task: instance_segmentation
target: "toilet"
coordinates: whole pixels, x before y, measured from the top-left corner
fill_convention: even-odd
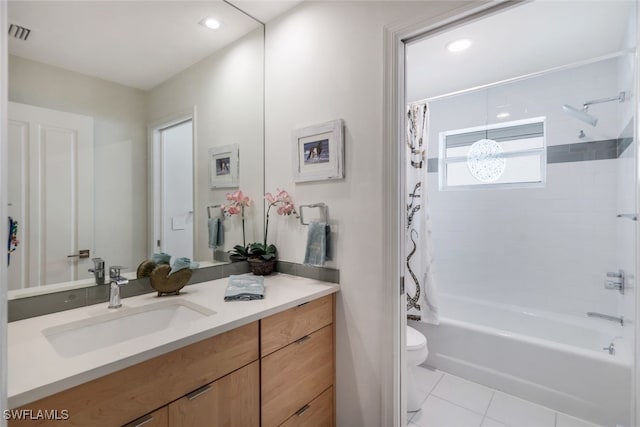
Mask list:
[[[407,381],[407,410],[410,412],[418,411],[425,396],[421,396],[417,388],[416,379],[416,367],[426,360],[428,355],[427,340],[425,336],[417,330],[407,325],[406,330],[406,357],[408,370],[406,375]]]

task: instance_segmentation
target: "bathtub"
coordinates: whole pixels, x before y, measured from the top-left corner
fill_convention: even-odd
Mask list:
[[[429,355],[426,364],[441,370],[604,426],[629,426],[632,370],[632,347],[623,336],[623,327],[604,320],[558,314],[444,294],[440,297],[441,309],[441,323],[437,326],[411,321],[411,326],[419,330],[428,338]],[[615,356],[603,351],[611,342],[615,343]]]

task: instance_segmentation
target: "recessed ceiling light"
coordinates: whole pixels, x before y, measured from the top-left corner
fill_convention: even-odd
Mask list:
[[[210,29],[217,30],[221,25],[219,21],[213,18],[209,17],[204,19],[200,22],[200,24]]]
[[[505,118],[510,117],[510,113],[506,112],[502,112],[500,113],[499,113],[495,116],[499,119],[501,119]]]
[[[451,42],[446,46],[449,51],[454,53],[463,51],[467,49],[471,46],[471,41],[468,39],[462,39]]]

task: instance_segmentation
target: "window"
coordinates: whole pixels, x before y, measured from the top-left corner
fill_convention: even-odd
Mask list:
[[[529,119],[443,132],[439,136],[439,158],[438,169],[440,190],[474,189],[487,188],[506,188],[543,187],[546,179],[546,160],[545,117]]]

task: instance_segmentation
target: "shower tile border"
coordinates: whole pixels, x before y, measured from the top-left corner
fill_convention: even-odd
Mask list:
[[[8,301],[8,321],[11,322],[96,304],[109,302],[109,285],[96,286],[89,287],[17,299]],[[337,269],[313,266],[284,261],[279,261],[276,265],[276,271],[292,275],[334,283],[339,283],[340,273]],[[249,267],[246,261],[202,268],[194,270],[189,285],[220,279],[232,275],[250,273]],[[131,279],[128,284],[121,289],[121,296],[124,298],[157,292],[149,284],[149,278]]]
[[[633,137],[625,136],[615,139],[611,139],[547,146],[547,164],[568,163],[585,161],[618,159],[634,141]],[[439,165],[438,158],[429,158],[427,161],[427,169],[428,173],[437,173]],[[633,127],[631,122],[622,134],[626,136],[628,127]]]

